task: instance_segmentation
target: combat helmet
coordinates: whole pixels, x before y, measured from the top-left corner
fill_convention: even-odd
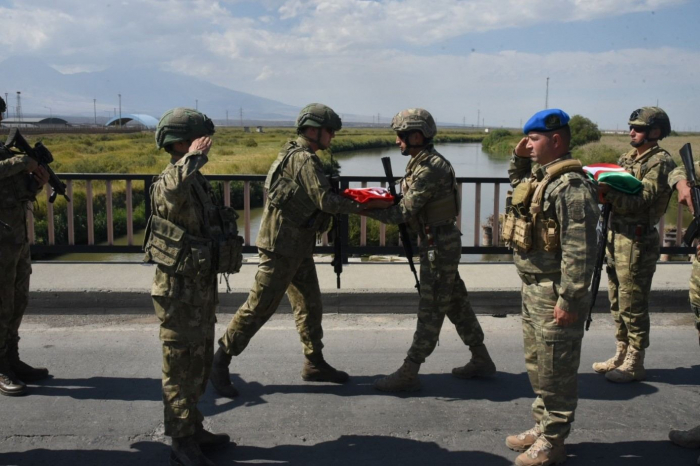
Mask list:
[[[214,134],[215,128],[213,121],[204,114],[196,110],[182,107],[178,107],[165,112],[158,123],[155,134],[156,144],[158,148],[163,148],[176,142],[189,141],[196,139],[200,137]]]
[[[662,139],[669,135],[671,131],[670,119],[664,110],[658,107],[644,107],[634,110],[630,116],[628,124],[631,126],[645,126],[651,128],[658,127],[661,131],[660,137],[657,139]]]
[[[0,98],[0,116],[5,113],[7,109],[5,101],[1,96]]]
[[[300,112],[296,120],[297,133],[300,134],[304,127],[330,128],[335,131],[339,131],[342,127],[342,123],[341,119],[336,112],[328,106],[318,103],[311,103],[304,107]]]
[[[394,116],[391,123],[391,127],[394,131],[399,132],[420,131],[427,140],[431,139],[437,134],[437,128],[435,122],[431,114],[426,110],[418,108],[413,108],[401,111]]]

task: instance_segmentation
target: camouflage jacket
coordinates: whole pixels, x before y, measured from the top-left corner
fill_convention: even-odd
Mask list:
[[[593,183],[584,175],[578,172],[569,172],[556,177],[546,186],[542,206],[542,214],[545,219],[553,219],[559,225],[560,237],[560,248],[552,251],[547,251],[536,247],[527,252],[514,251],[514,261],[520,276],[544,274],[559,276],[557,293],[559,297],[556,305],[566,312],[584,312],[588,305],[588,291],[596,258],[597,244],[596,228],[600,213],[596,198],[596,189]],[[523,158],[513,155],[508,172],[512,187],[528,180],[541,181],[544,177],[548,166],[558,161],[571,159],[571,155],[567,154],[545,166],[533,164],[529,158]]]
[[[199,237],[206,237],[204,215],[207,215],[208,206],[202,204],[193,187],[195,183],[200,185],[207,193],[211,193],[211,186],[199,169],[208,162],[207,156],[198,151],[187,154],[177,161],[168,165],[155,182],[151,190],[152,204],[156,210],[153,214],[168,220],[185,230],[188,234]],[[173,298],[197,306],[210,306],[218,303],[218,294],[216,273],[206,274],[199,274],[193,277],[167,272],[159,264],[156,269],[151,291],[151,295]]]
[[[612,204],[612,222],[627,225],[644,225],[651,228],[657,224],[665,212],[672,193],[672,188],[669,182],[669,175],[676,165],[669,153],[656,145],[638,157],[635,148],[619,158],[618,164],[642,182],[643,189],[640,194],[632,195],[623,193],[612,189],[605,195],[605,199]]]
[[[674,189],[677,183],[683,180],[687,180],[687,175],[684,166],[678,166],[669,173],[668,178],[668,183],[671,188]],[[694,164],[696,177],[700,180],[700,161],[695,161]]]
[[[387,209],[368,211],[366,215],[384,223],[395,224],[406,223],[423,236],[422,226],[426,211],[433,201],[452,197],[456,188],[455,173],[450,163],[430,145],[410,160],[406,168],[406,173],[401,184],[403,197],[399,203]],[[455,217],[459,213],[455,211]]]
[[[272,192],[268,192],[268,197],[266,201],[256,242],[256,247],[289,257],[306,257],[311,255],[316,242],[316,234],[329,226],[329,214],[346,213],[356,213],[364,209],[361,204],[332,192],[330,183],[323,171],[323,167],[319,158],[309,147],[307,141],[301,138],[286,144],[269,170],[266,182],[267,187],[274,186],[281,176],[294,184],[294,199],[280,207],[270,201]],[[291,201],[296,204],[291,207]]]
[[[30,185],[31,176],[26,171],[29,161],[29,155],[15,155],[0,142],[0,220],[11,226],[12,231],[0,226],[0,244],[22,244],[28,240],[26,224],[27,212],[32,209],[32,204],[38,191],[31,190]]]

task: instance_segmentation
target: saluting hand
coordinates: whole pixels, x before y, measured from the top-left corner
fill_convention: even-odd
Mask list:
[[[529,141],[528,137],[523,137],[519,142],[516,147],[514,151],[516,156],[524,158],[532,158],[532,148],[527,147],[528,141]]]
[[[197,151],[201,151],[205,155],[207,155],[212,145],[211,137],[207,136],[203,136],[193,141],[190,146],[189,152]]]

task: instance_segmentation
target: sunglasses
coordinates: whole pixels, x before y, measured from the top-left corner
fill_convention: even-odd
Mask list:
[[[630,129],[631,131],[633,130],[638,133],[645,133],[649,130],[648,126],[636,125],[630,125]]]

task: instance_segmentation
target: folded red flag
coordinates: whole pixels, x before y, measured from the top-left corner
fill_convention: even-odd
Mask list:
[[[379,199],[393,202],[394,198],[386,188],[376,187],[370,187],[368,188],[346,189],[342,193],[343,196],[354,200],[360,203],[365,203],[371,200]]]

